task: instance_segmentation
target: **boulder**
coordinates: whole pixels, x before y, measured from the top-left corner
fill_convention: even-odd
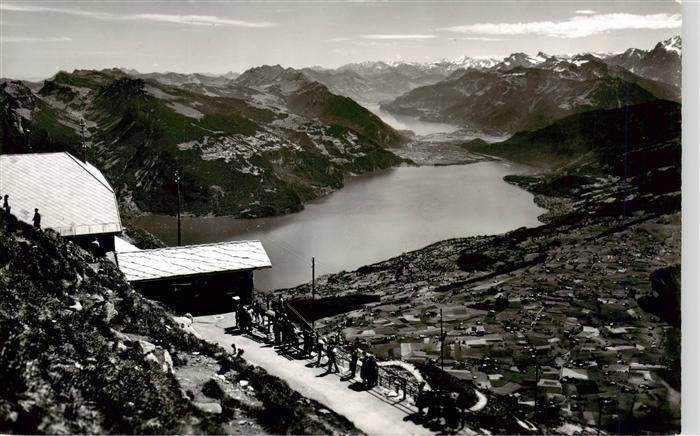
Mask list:
[[[194,406],[205,412],[215,414],[222,414],[222,409],[221,405],[217,402],[193,402]]]

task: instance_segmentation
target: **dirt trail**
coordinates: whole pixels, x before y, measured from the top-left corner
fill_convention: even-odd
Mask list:
[[[348,388],[350,382],[342,382],[336,374],[320,376],[325,373],[325,369],[306,366],[308,360],[291,360],[277,353],[274,348],[243,336],[226,334],[224,329],[233,325],[232,315],[220,315],[196,317],[194,326],[204,339],[217,343],[230,351],[232,343],[245,350],[244,358],[249,362],[263,368],[271,374],[283,379],[294,389],[306,397],[316,400],[352,421],[357,428],[370,435],[385,435],[390,434],[413,435],[431,434],[430,430],[406,420],[406,405],[392,405],[392,400],[384,398],[375,392],[354,391]]]

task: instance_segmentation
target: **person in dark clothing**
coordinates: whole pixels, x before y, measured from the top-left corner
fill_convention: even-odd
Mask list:
[[[370,389],[377,385],[378,379],[378,365],[373,355],[369,354],[368,355],[365,362],[363,362],[363,368],[366,367],[366,379],[365,383],[368,389]]]
[[[319,339],[316,345],[317,359],[316,366],[319,367],[321,366],[320,362],[322,357],[324,346],[325,345],[323,340]]]
[[[38,208],[35,208],[35,212],[33,218],[33,224],[36,229],[40,229],[41,227],[41,216],[38,211]]]
[[[3,210],[8,214],[10,214],[11,210],[11,206],[9,204],[9,196],[7,193],[5,196],[4,194],[3,205]]]
[[[312,351],[312,336],[310,331],[308,328],[304,328],[303,333],[303,355],[306,356],[310,355]]]
[[[443,411],[443,415],[445,419],[445,423],[448,428],[452,430],[457,430],[458,427],[460,427],[461,419],[461,414],[459,409],[457,405],[458,394],[456,392],[452,392],[449,396],[444,396]]]
[[[249,332],[251,327],[252,320],[247,308],[243,307],[242,306],[240,313],[240,329],[244,332]]]
[[[466,423],[465,418],[466,420],[466,412],[471,405],[470,400],[465,392],[460,392],[458,396],[457,395],[456,405],[459,410],[460,416],[460,429],[463,428]]]
[[[363,355],[361,360],[362,364],[360,371],[360,376],[362,380],[363,385],[367,386],[369,381],[369,356],[363,352]]]
[[[357,366],[359,355],[359,350],[357,346],[353,346],[350,353],[350,360],[349,364],[350,374],[350,379],[354,379],[356,375]]]
[[[92,253],[94,258],[97,259],[102,256],[102,253],[100,244],[97,238],[95,238],[90,244]]]
[[[423,411],[428,405],[427,397],[427,393],[428,392],[424,391],[425,387],[425,382],[421,382],[418,387],[418,392],[416,398],[416,406],[418,409],[418,414],[423,416]]]
[[[430,423],[439,423],[441,420],[442,412],[441,407],[442,403],[441,392],[430,391],[426,394],[428,394],[427,404],[428,408],[426,417],[426,421]]]
[[[328,368],[327,372],[329,373],[336,372],[340,372],[337,364],[336,355],[336,351],[335,347],[333,343],[329,342],[326,349],[326,353],[328,358]],[[335,371],[332,371],[334,367]]]
[[[280,345],[281,343],[281,328],[280,321],[279,319],[275,319],[273,323],[273,327],[274,341],[275,345]]]
[[[289,319],[287,322],[287,339],[288,345],[290,349],[293,348],[298,351],[298,338],[295,329],[294,325]]]

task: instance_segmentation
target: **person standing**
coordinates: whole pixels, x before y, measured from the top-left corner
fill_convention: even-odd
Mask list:
[[[369,357],[367,353],[363,352],[362,359],[361,358],[362,365],[360,371],[360,376],[362,380],[363,385],[368,386],[369,382],[369,369],[370,371],[369,364]]]
[[[39,213],[38,208],[35,208],[35,212],[33,218],[33,224],[36,229],[40,229],[41,227],[41,216]]]
[[[418,391],[416,397],[416,406],[418,410],[418,415],[422,417],[424,413],[423,411],[428,405],[428,396],[425,390],[425,382],[421,382],[418,387]]]
[[[357,346],[353,345],[351,350],[350,357],[349,367],[350,371],[350,380],[354,379],[356,375],[357,365],[359,357],[359,350]]]
[[[303,332],[303,355],[306,356],[310,355],[312,351],[312,336],[310,331],[308,327],[304,327]]]
[[[321,360],[323,352],[324,346],[325,345],[323,339],[319,338],[319,339],[316,345],[317,359],[316,366],[319,367],[321,366]]]
[[[336,372],[340,372],[337,364],[336,355],[336,351],[335,347],[333,343],[329,341],[326,351],[327,356],[328,360],[328,368],[327,372],[329,373]],[[333,372],[333,368],[335,369]]]
[[[11,207],[9,204],[9,195],[7,194],[4,195],[3,204],[3,210],[9,215],[11,211]]]
[[[279,346],[281,343],[281,322],[279,318],[275,318],[273,322],[273,324],[274,343]]]
[[[369,383],[370,389],[378,385],[379,372],[379,368],[376,360],[374,356],[370,354],[369,360],[369,364],[370,372],[369,370],[370,378]]]

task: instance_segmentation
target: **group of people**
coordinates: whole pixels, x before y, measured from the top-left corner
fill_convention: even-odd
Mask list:
[[[368,352],[366,345],[357,341],[341,348],[342,338],[338,338],[321,336],[309,326],[302,323],[299,330],[281,302],[274,306],[274,315],[268,315],[258,307],[256,311],[255,303],[247,306],[240,305],[237,311],[238,327],[245,332],[250,330],[254,321],[271,328],[274,344],[282,349],[297,349],[303,357],[315,356],[315,366],[327,368],[327,373],[340,372],[338,364],[339,355],[343,348],[347,349],[348,372],[342,379],[354,381],[358,371],[365,389],[371,389],[379,384],[379,366],[375,356]],[[464,392],[460,393],[426,389],[424,381],[419,387],[416,399],[419,414],[425,423],[441,426],[444,418],[444,426],[454,430],[461,429],[464,425],[465,413],[470,406],[470,400]]]
[[[293,323],[289,317],[285,315],[275,317],[272,322],[272,327],[274,342],[275,345],[281,346],[287,348],[298,348],[298,336]]]
[[[35,208],[33,218],[32,217],[33,226],[37,229],[41,229],[41,215],[39,212],[38,208]],[[5,194],[3,198],[3,204],[2,209],[6,214],[11,215],[11,207],[9,203],[9,195]]]
[[[418,413],[426,423],[440,425],[444,417],[445,427],[455,430],[461,429],[465,423],[466,411],[471,405],[469,399],[464,392],[459,393],[455,392],[450,393],[440,390],[426,390],[423,382],[419,387],[416,403],[418,409]]]
[[[246,305],[238,305],[236,312],[236,322],[238,329],[244,332],[251,332],[253,325],[253,319],[251,314]]]
[[[362,366],[360,370],[360,376],[366,388],[370,389],[378,385],[379,377],[379,367],[377,363],[376,359],[372,354],[362,351],[363,356],[362,359]]]

